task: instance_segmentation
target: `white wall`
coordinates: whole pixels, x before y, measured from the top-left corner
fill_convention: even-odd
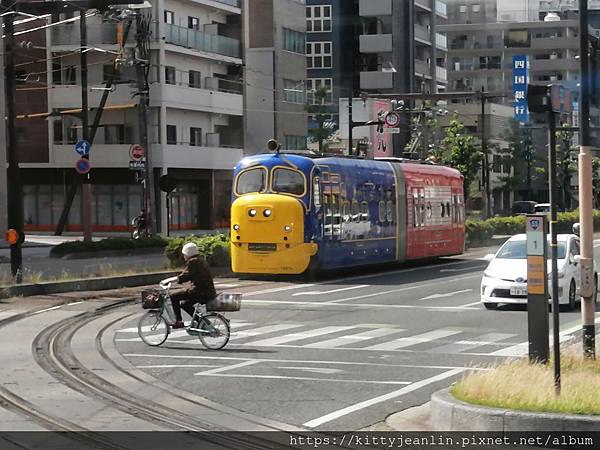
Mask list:
[[[206,6],[195,4],[195,3],[172,0],[165,0],[163,6],[165,10],[169,10],[175,12],[175,24],[184,27],[188,27],[188,16],[197,17],[201,23],[200,31],[202,31],[202,24],[210,24],[214,22],[226,23],[226,14],[215,10]],[[164,16],[160,18],[160,22],[164,21]]]

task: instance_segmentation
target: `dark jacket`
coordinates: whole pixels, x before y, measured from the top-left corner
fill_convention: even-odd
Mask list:
[[[213,279],[208,266],[204,259],[198,256],[196,256],[187,260],[184,270],[178,277],[178,281],[180,284],[191,280],[192,287],[189,291],[190,294],[199,299],[208,300],[215,298],[216,294],[214,286]]]

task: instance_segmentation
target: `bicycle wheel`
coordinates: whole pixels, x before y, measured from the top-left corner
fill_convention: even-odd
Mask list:
[[[228,343],[230,336],[230,330],[228,321],[221,315],[216,313],[212,313],[204,316],[201,319],[198,328],[204,331],[199,332],[199,339],[206,348],[212,350],[217,350],[223,348]]]
[[[141,317],[138,326],[138,333],[143,342],[150,346],[160,346],[167,338],[170,331],[168,323],[159,311],[150,311]]]

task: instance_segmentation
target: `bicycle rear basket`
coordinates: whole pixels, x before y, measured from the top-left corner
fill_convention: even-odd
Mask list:
[[[158,290],[142,290],[142,309],[159,309],[161,305],[162,300],[162,296]]]
[[[224,312],[239,311],[241,308],[242,293],[221,293],[217,297],[206,304],[207,311],[219,311]]]

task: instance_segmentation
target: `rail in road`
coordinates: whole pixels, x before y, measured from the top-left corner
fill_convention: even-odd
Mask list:
[[[124,430],[161,430],[205,432],[243,429],[258,431],[281,431],[282,429],[242,414],[209,405],[162,385],[151,385],[115,365],[102,348],[103,331],[114,322],[123,318],[123,313],[109,314],[132,300],[104,301],[100,306],[74,311],[72,305],[81,305],[81,302],[15,314],[0,320],[0,336],[18,327],[31,331],[32,341],[14,347],[13,361],[19,361],[22,366],[7,369],[19,371],[27,367],[29,381],[5,375],[3,384],[0,388],[0,404],[8,411],[30,419],[44,430],[70,432],[67,436],[93,448],[109,449],[144,448],[144,444],[132,442],[132,437],[100,432],[117,428],[127,418]],[[195,437],[218,448],[262,449],[275,447],[272,440],[247,434],[192,433],[188,439],[190,445],[198,445]],[[107,320],[97,334],[87,335],[84,339],[92,339],[93,346],[74,343],[80,330],[97,321]],[[101,358],[92,359],[91,368],[80,361],[95,346]],[[119,385],[100,373],[98,367],[113,368],[112,377]],[[25,350],[28,345],[38,365],[27,363]],[[20,437],[13,437],[16,446]],[[73,345],[81,351],[74,351]]]

